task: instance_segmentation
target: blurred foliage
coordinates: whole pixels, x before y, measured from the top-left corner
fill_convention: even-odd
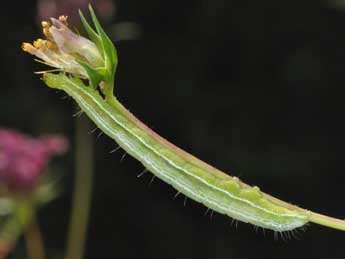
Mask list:
[[[345,57],[345,11],[328,1],[294,0],[290,1],[196,0],[185,1],[131,0],[117,0],[115,16],[107,22],[110,31],[115,23],[130,22],[140,29],[140,37],[134,40],[117,42],[119,57],[116,87],[117,96],[132,112],[162,135],[174,143],[216,166],[287,201],[337,217],[345,217],[344,171],[345,135],[344,73]],[[139,163],[128,157],[120,164],[122,153],[107,154],[117,145],[103,135],[96,142],[96,171],[94,196],[86,258],[225,258],[291,258],[296,256],[308,258],[343,258],[342,245],[343,233],[311,225],[306,233],[300,234],[300,240],[274,242],[272,233],[257,235],[251,226],[239,224],[238,229],[230,228],[231,219],[218,215],[212,221],[204,215],[204,207],[189,200],[183,208],[183,198],[172,199],[175,193],[172,188],[156,179],[148,189],[151,177],[147,174],[139,179],[135,176],[143,170]],[[31,57],[20,51],[21,42],[36,38],[41,31],[36,21],[37,5],[35,1],[20,2],[20,8],[13,8],[14,1],[5,1],[2,6],[3,13],[0,17],[4,38],[0,44],[2,76],[0,102],[0,122],[2,126],[16,128],[33,134],[58,133],[73,137],[75,104],[61,93],[47,89],[33,72],[43,67],[33,63]],[[73,156],[60,162],[67,183],[66,190],[63,196],[43,210],[40,216],[48,249],[51,255],[63,251],[67,225],[73,175]]]

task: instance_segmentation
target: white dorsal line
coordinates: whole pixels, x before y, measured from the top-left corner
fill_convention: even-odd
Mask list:
[[[138,136],[129,129],[115,118],[112,113],[111,113],[100,104],[97,98],[92,95],[85,89],[74,82],[70,80],[67,81],[83,93],[87,95],[95,104],[117,124],[133,136],[148,149],[152,151],[156,155],[171,165],[175,168],[182,171],[188,175],[201,182],[211,188],[221,192],[225,194],[231,198],[241,201],[250,205],[258,209],[274,215],[279,216],[295,218],[299,218],[305,220],[306,216],[297,214],[293,215],[284,213],[277,213],[257,205],[250,201],[233,195],[226,190],[220,189],[220,188],[209,183],[205,180],[196,175],[193,174],[161,154],[151,146],[145,142],[145,140]],[[217,201],[213,202],[211,200],[207,200],[208,197],[202,196],[195,192],[190,189],[188,192],[197,197],[212,204],[225,212],[230,210],[229,208],[223,207]],[[105,129],[111,135],[115,138],[120,138],[114,134],[113,135],[114,130],[112,126],[107,122],[98,116],[94,116],[94,119],[100,123]],[[67,87],[67,90],[73,92],[81,104],[82,103],[85,107],[90,113],[97,114],[93,107],[89,105],[80,97],[78,97],[78,93],[74,91]],[[233,213],[248,219],[253,218],[251,215],[237,211],[231,211]],[[130,148],[128,141],[123,141],[123,144],[127,142],[127,146],[132,152],[137,154],[138,158],[142,156],[132,148]],[[273,223],[273,224],[277,229],[283,227],[283,225],[272,221],[269,225]],[[267,225],[267,220],[263,220],[263,221],[257,218],[255,220],[264,224]],[[186,189],[186,186],[178,182],[178,184],[182,189]],[[171,183],[177,183],[176,179],[170,179]],[[156,168],[156,173],[160,174],[158,173],[162,169]],[[164,178],[168,178],[168,175],[160,175]]]

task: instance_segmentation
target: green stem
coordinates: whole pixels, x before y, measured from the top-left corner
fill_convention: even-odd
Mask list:
[[[31,222],[25,231],[25,239],[26,243],[27,257],[30,259],[44,259],[45,257],[45,253],[42,235],[35,215],[34,215]]]
[[[33,206],[31,199],[21,198],[16,201],[17,202],[15,212],[2,224],[0,234],[0,259],[6,258],[13,248],[18,240],[20,236],[27,227],[32,221],[34,216],[35,210]]]
[[[313,212],[310,212],[310,214],[309,221],[314,223],[332,228],[345,231],[345,220],[343,220],[331,217]]]
[[[76,120],[76,172],[73,198],[68,240],[67,247],[67,254],[66,258],[71,259],[82,259],[84,254],[84,249],[85,245],[88,221],[89,221],[89,216],[92,191],[93,156],[93,145],[91,136],[88,134],[86,129],[89,124],[87,117],[82,117]]]

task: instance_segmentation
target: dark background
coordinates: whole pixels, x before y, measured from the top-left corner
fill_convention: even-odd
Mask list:
[[[134,39],[116,42],[119,55],[119,64],[116,81],[116,95],[133,113],[167,139],[221,169],[282,199],[312,210],[341,218],[345,217],[344,149],[345,145],[345,11],[340,2],[297,0],[282,1],[208,0],[181,0],[169,1],[147,0],[117,0],[115,15],[105,22],[105,28],[111,30],[113,24],[129,21],[135,23],[140,32]],[[209,215],[204,216],[205,208],[189,199],[183,207],[183,196],[173,199],[175,192],[170,186],[156,179],[150,187],[151,173],[137,178],[143,167],[128,155],[121,164],[122,151],[108,154],[117,145],[104,135],[94,142],[96,155],[93,204],[85,258],[148,258],[152,259],[227,258],[344,258],[345,233],[313,225],[295,235],[300,239],[274,240],[272,232],[255,231],[253,227],[242,223],[231,227],[231,219],[215,213],[212,220]],[[66,188],[62,196],[41,210],[40,218],[48,251],[52,255],[62,253],[65,246],[74,168],[73,151],[75,119],[71,117],[77,110],[72,100],[62,100],[63,94],[47,88],[33,72],[40,67],[31,57],[20,50],[21,41],[31,41],[40,35],[35,1],[2,1],[0,20],[1,27],[0,58],[1,73],[0,122],[2,127],[16,128],[29,134],[58,133],[68,136],[72,143],[70,154],[54,162],[60,168]]]

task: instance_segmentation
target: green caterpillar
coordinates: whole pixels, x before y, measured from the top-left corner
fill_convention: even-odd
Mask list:
[[[86,39],[68,30],[66,24],[66,18],[62,16],[59,20],[52,20],[53,26],[44,21],[43,28],[48,40],[40,40],[35,42],[33,46],[28,43],[23,43],[23,49],[41,58],[49,65],[59,68],[62,72],[57,74],[49,73],[44,73],[43,80],[49,87],[62,90],[72,97],[98,127],[107,135],[116,141],[124,150],[143,164],[145,168],[183,194],[215,211],[246,223],[280,232],[292,230],[302,226],[309,222],[313,222],[338,229],[345,230],[345,222],[340,220],[321,215],[284,202],[260,191],[258,187],[252,187],[242,182],[237,177],[232,177],[209,165],[177,147],[160,136],[145,125],[126,109],[113,95],[114,75],[117,63],[117,58],[115,48],[100,26],[98,21],[91,7],[90,8],[91,15],[97,32],[94,31],[81,13],[82,21],[92,41]],[[89,80],[89,86],[85,84],[80,78]],[[68,41],[61,40],[64,36]]]

